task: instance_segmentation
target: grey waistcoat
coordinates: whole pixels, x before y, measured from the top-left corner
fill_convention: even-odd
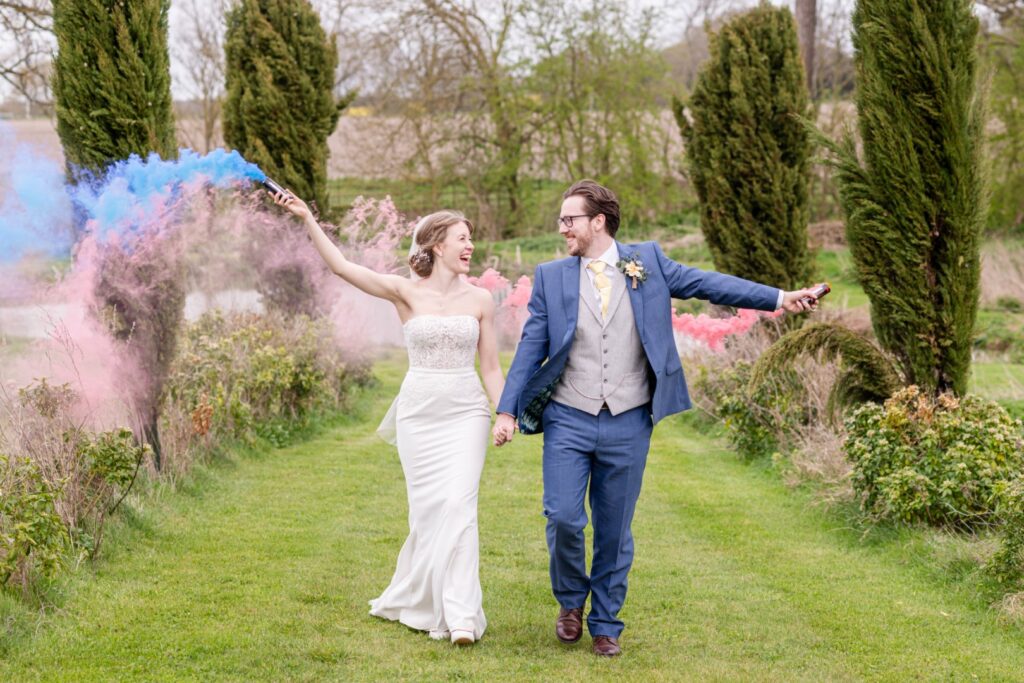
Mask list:
[[[580,266],[580,299],[576,330],[565,369],[551,396],[553,400],[596,416],[606,402],[613,416],[651,401],[651,391],[648,378],[648,364],[636,327],[630,300],[626,293],[626,277],[612,266],[604,269],[612,284],[607,321],[602,321],[599,299],[586,269]]]

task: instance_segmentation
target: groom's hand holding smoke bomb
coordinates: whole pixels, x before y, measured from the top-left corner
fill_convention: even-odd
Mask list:
[[[831,291],[830,286],[826,283],[822,283],[810,288],[784,292],[782,308],[791,313],[799,313],[815,310],[820,299]]]

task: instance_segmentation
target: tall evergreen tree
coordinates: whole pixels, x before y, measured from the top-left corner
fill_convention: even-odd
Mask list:
[[[788,9],[762,5],[733,19],[711,38],[711,55],[700,73],[689,103],[690,122],[680,102],[675,102],[676,117],[685,141],[690,175],[700,201],[701,227],[718,270],[789,289],[806,286],[813,267],[807,244],[808,189],[812,146],[809,133],[799,118],[809,114],[808,96],[793,17]]]
[[[965,393],[969,374],[972,336],[978,304],[980,267],[979,246],[984,215],[983,168],[982,164],[984,104],[977,85],[977,40],[979,25],[971,0],[905,0],[858,0],[853,16],[858,118],[864,154],[859,159],[853,138],[836,147],[840,199],[847,221],[847,237],[860,281],[870,299],[873,326],[881,346],[896,358],[907,380],[929,391]]]
[[[134,153],[144,157],[154,151],[164,158],[175,158],[177,153],[171,95],[167,38],[169,0],[53,0],[53,26],[58,49],[54,65],[53,87],[56,105],[57,126],[70,176],[75,177],[79,168],[99,174],[111,162],[123,159]]]
[[[58,128],[70,179],[79,181],[84,173],[101,178],[106,167],[133,154],[145,157],[154,151],[166,160],[177,156],[171,94],[167,37],[169,0],[53,0],[53,24],[59,49],[54,64],[54,90]],[[159,407],[171,356],[175,353],[185,300],[183,273],[173,250],[160,251],[141,233],[134,236],[140,243],[107,243],[99,246],[99,266],[94,287],[98,316],[106,323],[113,337],[123,343],[122,350],[147,376],[132,379],[129,398],[140,419],[141,437],[153,447],[158,470],[162,463],[158,427]]]
[[[336,126],[340,114],[352,98],[336,99],[333,93],[334,73],[337,63],[335,40],[325,34],[316,11],[307,0],[241,0],[228,14],[226,41],[226,79],[227,97],[224,109],[224,136],[227,144],[258,165],[269,175],[302,197],[314,200],[322,212],[327,209],[327,139]]]

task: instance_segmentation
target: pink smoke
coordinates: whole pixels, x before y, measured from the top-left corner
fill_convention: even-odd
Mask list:
[[[696,316],[689,314],[679,314],[672,310],[672,326],[675,331],[703,344],[716,353],[723,352],[725,337],[746,334],[761,318],[775,318],[782,314],[781,310],[771,313],[761,312],[749,309],[739,309],[735,316],[723,318],[714,318],[702,313]]]
[[[181,163],[138,159],[124,166],[133,175],[130,183],[115,175],[110,182],[89,188],[86,220],[65,272],[54,278],[53,257],[43,262],[32,247],[57,241],[50,236],[70,233],[74,220],[59,160],[42,160],[43,169],[21,184],[32,189],[32,205],[42,204],[59,208],[31,225],[33,232],[19,239],[28,247],[11,256],[15,261],[0,266],[0,348],[14,339],[23,350],[3,357],[0,380],[11,392],[43,376],[52,384],[69,383],[81,397],[80,410],[96,429],[135,423],[131,397],[150,384],[132,352],[132,341],[116,342],[94,316],[100,305],[94,294],[105,249],[121,249],[129,263],[139,257],[179,275],[186,287],[185,315],[194,319],[206,302],[240,301],[244,311],[263,308],[256,288],[265,269],[295,267],[314,285],[317,308],[331,317],[338,347],[355,355],[381,344],[401,343],[402,335],[397,315],[390,303],[362,294],[329,271],[299,222],[265,202],[226,161],[231,155],[213,155],[214,175],[207,174],[212,159],[183,154]],[[401,267],[397,255],[398,242],[411,230],[390,200],[359,199],[340,227],[323,225],[349,258],[379,271],[392,272]],[[8,202],[0,208],[0,225],[17,229],[22,204]],[[126,280],[122,283],[129,298],[146,292],[147,282]],[[43,154],[23,145],[23,156],[41,159]],[[19,189],[4,182],[0,196]]]
[[[498,271],[493,268],[489,268],[478,277],[468,277],[467,281],[471,284],[485,289],[493,294],[497,292],[504,292],[509,286],[509,280],[501,275]]]

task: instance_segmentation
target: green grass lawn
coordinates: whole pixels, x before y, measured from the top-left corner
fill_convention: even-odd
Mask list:
[[[404,482],[395,451],[372,433],[401,377],[404,363],[386,360],[376,367],[382,383],[362,394],[356,415],[307,442],[279,450],[248,454],[202,469],[175,495],[138,498],[109,535],[103,560],[79,570],[59,592],[58,606],[38,622],[8,599],[0,615],[6,625],[0,681],[328,680],[720,680],[724,681],[967,680],[1020,680],[1024,665],[1022,634],[920,561],[913,534],[868,534],[811,505],[809,495],[785,488],[771,471],[745,465],[687,418],[670,418],[657,427],[634,527],[637,552],[625,611],[624,657],[607,662],[591,655],[588,640],[569,648],[555,641],[541,510],[540,437],[517,437],[511,446],[489,452],[480,495],[481,571],[489,628],[482,642],[464,650],[367,615],[367,602],[387,585],[407,527]]]

